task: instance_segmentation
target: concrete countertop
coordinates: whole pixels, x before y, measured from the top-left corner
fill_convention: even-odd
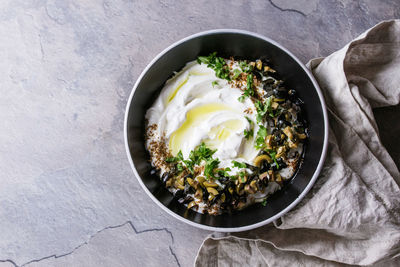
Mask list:
[[[126,156],[123,139],[123,120],[126,102],[135,81],[142,70],[155,55],[174,42],[193,33],[214,28],[235,28],[253,31],[269,37],[284,45],[305,63],[311,58],[325,56],[339,49],[361,33],[382,20],[400,17],[400,4],[398,0],[386,1],[320,1],[316,0],[224,1],[182,1],[152,0],[140,1],[118,0],[109,1],[91,0],[80,1],[58,0],[6,0],[0,2],[0,84],[0,266],[191,266],[202,241],[210,232],[194,228],[178,221],[165,213],[143,192],[133,175]],[[400,150],[399,141],[400,125],[392,123],[400,120],[400,107],[377,109],[376,114],[383,141],[396,162],[400,165]]]

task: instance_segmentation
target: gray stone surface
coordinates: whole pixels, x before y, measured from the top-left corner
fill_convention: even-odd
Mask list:
[[[146,196],[135,179],[126,158],[123,141],[123,117],[127,99],[134,82],[145,65],[159,52],[172,43],[190,34],[213,28],[239,28],[261,33],[283,44],[304,62],[313,57],[325,56],[340,48],[363,31],[382,20],[400,17],[400,5],[397,0],[387,1],[289,1],[285,0],[255,1],[165,1],[91,0],[79,1],[57,0],[2,0],[0,4],[0,135],[0,266],[139,266],[191,266],[201,241],[210,233],[186,225],[167,215]],[[384,130],[382,138],[399,165],[398,136],[400,129],[389,125],[388,121],[399,120],[400,107],[378,110],[379,127]]]

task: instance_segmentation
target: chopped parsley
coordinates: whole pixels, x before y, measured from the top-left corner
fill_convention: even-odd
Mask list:
[[[257,114],[256,119],[259,124],[263,119],[267,113],[271,116],[272,115],[273,117],[271,103],[272,102],[272,98],[270,97],[264,102],[266,103],[263,103],[260,101],[255,102],[255,106],[257,111]]]
[[[277,167],[279,170],[279,165],[276,159],[276,154],[278,154],[274,151],[269,153],[270,155]]]
[[[241,68],[243,72],[248,73],[250,73],[253,69],[254,67],[251,65],[246,63],[248,62],[245,61],[240,61],[239,63],[239,67]]]
[[[249,123],[251,126],[253,123],[253,121],[247,116],[245,116],[246,119]]]
[[[264,199],[261,204],[264,206],[266,206],[267,202],[267,199]]]
[[[218,85],[218,81],[213,81],[212,84],[213,87],[217,85]]]
[[[206,163],[204,170],[204,173],[208,179],[212,177],[212,178],[216,178],[214,174],[214,169],[217,168],[220,162],[219,159],[215,159],[211,158],[207,160]]]
[[[232,161],[233,167],[243,168],[245,168],[248,166],[244,163],[242,163],[234,160]]]
[[[259,131],[258,129],[255,142],[255,146],[258,150],[259,149],[263,148],[265,143],[265,139],[267,135],[267,130],[263,125],[259,125]]]
[[[232,77],[233,79],[237,79],[240,75],[242,72],[240,69],[234,69],[233,72],[233,76]]]
[[[244,129],[244,135],[247,140],[254,135],[254,133],[253,129],[247,130],[248,129]]]
[[[209,56],[205,57],[206,56],[199,56],[196,61],[200,64],[202,63],[207,65],[207,67],[212,68],[215,72],[216,77],[223,79],[230,80],[230,72],[229,67],[226,63],[224,59],[224,58],[216,56],[217,52],[212,52]]]
[[[172,163],[180,161],[184,160],[183,159],[183,155],[181,151],[179,151],[176,157],[170,157],[165,159],[166,162],[168,163]]]
[[[231,171],[231,168],[227,167],[226,168],[217,170],[217,174],[220,176],[226,177],[230,177],[230,176],[228,172]]]

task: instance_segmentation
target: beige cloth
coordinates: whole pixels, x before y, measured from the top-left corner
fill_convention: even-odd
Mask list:
[[[231,235],[215,234],[204,241],[195,262],[195,266],[342,266],[346,264],[365,265],[400,266],[400,247],[400,174],[392,159],[380,142],[378,130],[371,108],[395,105],[400,102],[400,20],[381,22],[341,49],[326,58],[312,59],[308,65],[321,87],[328,107],[330,130],[328,154],[322,171],[313,188],[294,209],[272,224],[250,231]]]

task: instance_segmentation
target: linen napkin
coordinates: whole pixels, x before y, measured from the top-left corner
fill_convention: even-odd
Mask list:
[[[323,92],[328,109],[330,126],[328,154],[322,172],[311,190],[301,202],[294,209],[272,224],[250,231],[231,235],[215,233],[203,242],[195,261],[195,266],[329,266],[360,265],[400,266],[400,222],[400,174],[394,162],[380,141],[378,129],[373,115],[372,108],[394,105],[400,103],[400,19],[380,23],[367,31],[338,51],[325,58],[312,59],[307,65],[317,80]]]

